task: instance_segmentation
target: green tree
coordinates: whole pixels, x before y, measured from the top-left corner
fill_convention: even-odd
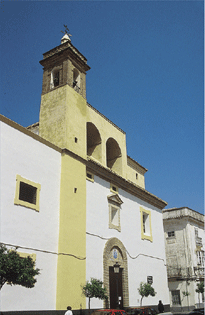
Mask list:
[[[199,293],[203,294],[204,292],[204,282],[203,281],[199,283],[197,283],[197,287],[196,292]]]
[[[140,287],[138,289],[139,294],[141,295],[141,299],[140,304],[142,307],[142,301],[144,297],[148,297],[149,295],[154,296],[156,295],[156,293],[154,289],[150,284],[141,282],[140,285]]]
[[[89,298],[89,314],[90,312],[90,299],[93,298],[97,298],[101,300],[106,300],[108,299],[106,291],[106,288],[103,288],[103,282],[97,279],[93,278],[91,278],[90,282],[87,281],[85,285],[82,287],[82,291],[85,296]]]
[[[6,248],[7,247],[2,244],[0,246],[0,291],[3,286],[6,282],[10,285],[20,285],[28,288],[32,288],[36,282],[37,281],[34,277],[40,273],[40,271],[37,267],[35,270],[35,263],[30,256],[26,257],[20,257],[16,250],[10,250]]]
[[[204,282],[203,281],[198,283],[197,282],[197,287],[195,291],[199,294],[199,297],[201,292],[202,296],[204,293]],[[199,304],[200,302],[200,298],[199,299]]]

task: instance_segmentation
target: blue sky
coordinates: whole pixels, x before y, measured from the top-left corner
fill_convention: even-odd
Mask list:
[[[1,1],[0,7],[1,45],[0,53],[1,67],[0,80],[1,114],[24,126],[27,126],[38,121],[42,86],[42,68],[38,61],[43,59],[42,54],[58,45],[62,36],[63,24],[67,24],[72,36],[72,43],[87,59],[91,69],[87,74],[87,101],[127,133],[127,154],[149,170],[145,176],[146,189],[168,203],[168,208],[185,206],[202,213],[204,208],[204,143],[203,139],[204,107],[204,70],[203,59],[204,55],[203,30],[204,10],[202,1],[152,1]]]

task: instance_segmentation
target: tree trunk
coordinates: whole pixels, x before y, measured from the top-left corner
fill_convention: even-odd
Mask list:
[[[90,315],[90,296],[89,298],[89,315]]]

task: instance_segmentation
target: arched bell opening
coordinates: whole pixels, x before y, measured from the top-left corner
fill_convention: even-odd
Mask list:
[[[74,91],[75,89],[78,93],[80,90],[80,74],[78,70],[76,69],[74,69],[73,72],[73,85]]]
[[[116,140],[112,138],[109,138],[106,143],[106,151],[107,167],[119,174],[123,173],[122,172],[122,159],[121,150]]]
[[[87,125],[87,155],[92,157],[99,161],[100,163],[102,160],[102,153],[101,138],[100,134],[98,130],[94,124],[90,122],[88,122]]]

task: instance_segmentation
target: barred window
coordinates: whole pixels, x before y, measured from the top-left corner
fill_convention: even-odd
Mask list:
[[[173,290],[172,292],[171,290],[172,296],[172,301],[173,305],[181,305],[180,292],[180,290]]]

